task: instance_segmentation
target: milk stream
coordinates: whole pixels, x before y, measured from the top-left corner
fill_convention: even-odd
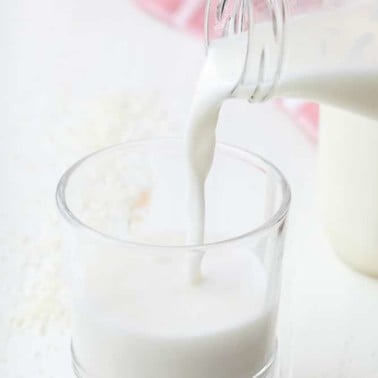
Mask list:
[[[221,106],[224,100],[228,98],[231,92],[233,83],[225,80],[217,75],[214,65],[218,63],[218,57],[215,50],[211,49],[209,53],[200,77],[189,118],[189,126],[187,138],[188,186],[188,218],[187,239],[186,241],[188,245],[202,245],[205,240],[205,221],[206,217],[205,210],[205,183],[213,162],[216,140],[216,127]],[[194,250],[188,257],[188,280],[193,283],[201,281],[201,264],[203,252],[199,250]]]

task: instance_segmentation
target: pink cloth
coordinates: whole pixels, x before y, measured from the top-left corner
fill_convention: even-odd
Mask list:
[[[135,0],[139,6],[166,22],[176,27],[189,30],[197,34],[202,34],[203,30],[203,22],[206,0]]]
[[[155,16],[168,23],[178,28],[186,29],[199,35],[203,34],[203,23],[206,0],[133,0],[141,7]],[[299,100],[287,99],[281,99],[276,101],[279,106],[293,118],[312,140],[317,141],[319,118],[319,106],[313,103],[304,102]],[[297,0],[297,5],[296,9],[299,13],[303,9],[314,8],[318,7],[322,4],[323,0]],[[257,10],[259,5],[257,2]]]
[[[318,138],[319,118],[319,107],[317,104],[294,99],[280,99],[276,101],[279,107],[284,111],[297,123],[312,141],[316,142]]]

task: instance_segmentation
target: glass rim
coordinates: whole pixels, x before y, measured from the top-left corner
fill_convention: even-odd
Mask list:
[[[96,237],[106,241],[134,248],[164,249],[169,250],[205,249],[231,244],[247,238],[258,236],[266,232],[282,222],[287,216],[291,202],[291,192],[290,187],[285,177],[279,169],[273,164],[259,155],[248,150],[234,145],[218,142],[215,146],[239,154],[243,155],[247,158],[256,160],[262,165],[270,169],[279,177],[282,190],[282,197],[279,208],[275,211],[273,215],[260,225],[247,232],[230,238],[209,243],[190,245],[181,244],[179,245],[163,245],[135,242],[125,239],[118,238],[107,234],[96,229],[86,224],[77,217],[70,209],[66,200],[66,189],[69,183],[71,176],[85,163],[95,157],[121,149],[134,146],[167,142],[183,142],[185,138],[173,137],[158,137],[154,138],[147,138],[124,142],[106,147],[91,153],[82,158],[65,171],[58,183],[56,191],[56,203],[59,211],[63,218],[71,225]]]

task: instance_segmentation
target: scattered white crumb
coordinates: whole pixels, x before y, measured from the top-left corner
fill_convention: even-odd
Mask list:
[[[69,296],[64,279],[64,262],[63,243],[59,219],[55,205],[54,193],[58,178],[68,166],[87,154],[104,147],[129,140],[169,134],[168,118],[156,95],[139,93],[120,93],[79,104],[67,114],[50,114],[51,124],[42,126],[38,132],[32,133],[34,149],[20,145],[10,158],[18,175],[24,175],[23,182],[29,182],[29,186],[20,189],[17,207],[18,215],[31,226],[0,239],[1,252],[0,257],[0,305],[8,310],[0,313],[0,354],[4,356],[0,361],[0,365],[14,364],[2,352],[1,348],[8,344],[9,348],[17,349],[21,347],[17,340],[29,340],[31,336],[45,339],[42,343],[33,342],[27,345],[29,358],[40,359],[48,353],[61,353],[60,348],[53,343],[58,337],[69,338],[70,317],[69,312]],[[43,377],[51,376],[51,372],[41,368],[39,375]],[[5,366],[4,371],[16,371],[13,366]],[[129,200],[137,201],[141,200],[130,195]],[[31,141],[25,140],[26,146]]]

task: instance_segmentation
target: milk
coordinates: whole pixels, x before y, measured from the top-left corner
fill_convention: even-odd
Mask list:
[[[215,131],[221,106],[224,100],[230,96],[232,82],[225,82],[214,71],[214,63],[218,61],[217,56],[211,50],[203,69],[194,98],[189,119],[189,127],[187,137],[188,171],[188,221],[189,219],[187,242],[188,245],[202,244],[204,240],[205,214],[205,182],[210,170],[213,161],[216,138]]]
[[[291,97],[295,97],[307,99],[341,108],[348,109],[350,113],[357,113],[373,119],[378,119],[378,64],[376,68],[364,71],[355,70],[351,70],[343,72],[332,72],[321,74],[316,74],[310,77],[293,77],[281,83],[277,90],[277,95]],[[353,123],[353,117],[350,122]]]
[[[274,352],[275,316],[277,309],[266,307],[265,299],[267,275],[260,261],[245,249],[234,249],[231,259],[228,251],[224,250],[209,259],[205,257],[202,263],[202,280],[199,286],[188,283],[184,275],[186,260],[179,257],[135,256],[124,252],[112,254],[112,261],[106,261],[102,250],[96,255],[96,247],[92,247],[93,254],[87,262],[88,268],[80,281],[82,285],[82,295],[77,290],[73,326],[73,347],[75,358],[88,376],[102,377],[169,378],[251,378],[269,362]]]
[[[353,267],[368,274],[378,276],[378,121],[343,110],[327,106],[321,106],[321,126],[319,160],[319,182],[320,202],[325,230],[336,252]],[[373,101],[378,101],[376,96]]]

